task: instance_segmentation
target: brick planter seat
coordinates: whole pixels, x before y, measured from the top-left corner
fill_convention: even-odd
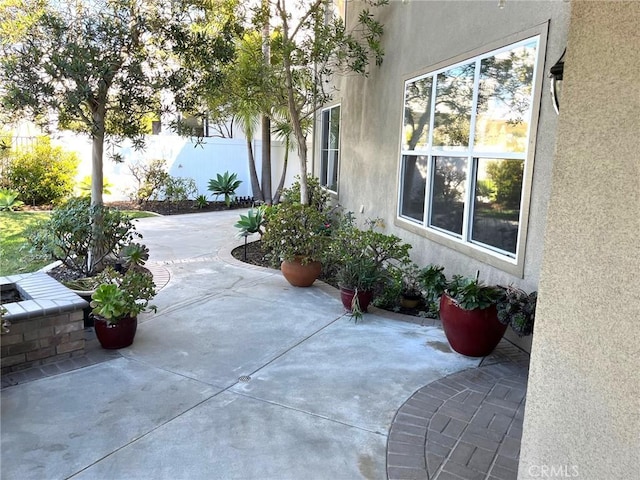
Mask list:
[[[87,302],[45,273],[37,272],[25,274],[0,277],[0,289],[16,288],[24,300],[18,302],[2,304],[8,312],[2,318],[9,321],[8,332],[1,335],[0,346],[1,370],[2,374],[52,362],[84,353],[84,335],[83,308],[88,306]]]

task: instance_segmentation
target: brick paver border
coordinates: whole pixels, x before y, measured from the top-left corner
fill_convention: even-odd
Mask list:
[[[421,479],[456,480],[505,480],[516,479],[518,466],[528,371],[528,355],[503,340],[492,356],[485,358],[479,367],[459,372],[433,382],[415,392],[398,410],[390,428],[387,445],[387,475],[390,480]]]

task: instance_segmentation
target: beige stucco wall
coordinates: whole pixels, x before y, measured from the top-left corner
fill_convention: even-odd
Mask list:
[[[550,181],[557,117],[549,99],[549,79],[544,74],[536,150],[524,271],[524,278],[504,272],[395,225],[397,206],[397,190],[404,80],[414,74],[444,61],[492,44],[506,45],[510,37],[543,24],[548,24],[545,71],[560,57],[566,43],[569,4],[562,1],[508,1],[504,9],[498,9],[496,0],[485,1],[426,1],[392,2],[380,11],[379,17],[385,29],[383,66],[374,69],[368,78],[353,76],[338,81],[340,88],[333,103],[341,103],[341,150],[339,180],[339,202],[362,218],[382,217],[389,233],[394,233],[413,245],[412,258],[420,265],[435,263],[446,266],[445,273],[472,275],[479,269],[483,280],[491,283],[516,285],[527,290],[537,290],[542,253],[543,236],[550,189]],[[351,19],[359,7],[358,2],[348,2]],[[525,339],[521,345],[529,349],[530,339]],[[358,213],[364,205],[364,214]],[[317,161],[314,170],[318,173]]]
[[[638,331],[640,314],[640,111],[640,2],[601,2],[577,0],[573,2],[562,100],[542,268],[539,290],[540,294],[531,362],[519,475],[520,479],[541,478],[542,468],[563,467],[572,476],[583,479],[637,479],[640,471],[640,348]]]

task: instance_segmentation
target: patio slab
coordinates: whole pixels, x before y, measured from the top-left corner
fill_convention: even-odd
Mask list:
[[[23,373],[22,383],[2,389],[2,458],[0,476],[4,479],[80,478],[95,479],[326,479],[386,479],[388,463],[399,458],[385,455],[391,425],[411,428],[407,421],[427,423],[433,414],[428,404],[425,411],[405,410],[416,405],[413,394],[426,385],[442,386],[441,396],[447,394],[447,382],[459,372],[475,371],[482,359],[471,359],[451,352],[440,327],[399,322],[396,316],[375,310],[356,325],[344,312],[336,291],[322,284],[306,289],[290,287],[277,271],[247,266],[230,258],[232,244],[239,244],[232,227],[238,212],[220,212],[172,217],[154,217],[137,221],[152,254],[153,269],[163,272],[163,287],[154,301],[159,312],[141,317],[134,345],[102,358],[100,364],[80,369],[74,358],[76,370],[33,381]],[[411,446],[399,466],[413,472],[410,462],[422,462],[426,472],[425,436],[420,458],[410,460]],[[510,358],[495,358],[494,363],[509,362]],[[472,464],[484,461],[475,455]]]
[[[157,368],[143,365],[124,358],[119,358],[98,365],[4,389],[2,393],[2,427],[1,478],[6,479],[50,479],[67,478],[132,442],[136,441],[170,420],[178,417],[221,390]]]

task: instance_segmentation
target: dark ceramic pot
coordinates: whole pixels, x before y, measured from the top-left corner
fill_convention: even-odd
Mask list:
[[[137,317],[125,317],[121,319],[116,323],[108,324],[106,320],[94,315],[94,327],[96,335],[102,347],[106,349],[117,349],[129,346],[133,343],[137,328]]]
[[[453,350],[461,354],[472,357],[482,357],[491,353],[500,341],[507,327],[498,321],[495,304],[485,309],[467,310],[460,308],[454,300],[444,293],[440,301],[440,318],[447,338]]]
[[[283,261],[281,265],[281,271],[286,280],[292,285],[298,287],[307,287],[311,286],[321,273],[321,263],[317,261],[302,264],[301,258],[297,258],[293,261]]]
[[[344,287],[340,287],[341,300],[345,309],[350,312],[352,311],[352,307],[353,301],[355,295],[355,291]],[[361,312],[367,312],[368,307],[373,297],[373,291],[364,291],[358,290],[358,300]]]
[[[405,308],[410,309],[414,309],[419,306],[420,301],[420,297],[416,296],[402,295],[400,301],[400,305]]]

